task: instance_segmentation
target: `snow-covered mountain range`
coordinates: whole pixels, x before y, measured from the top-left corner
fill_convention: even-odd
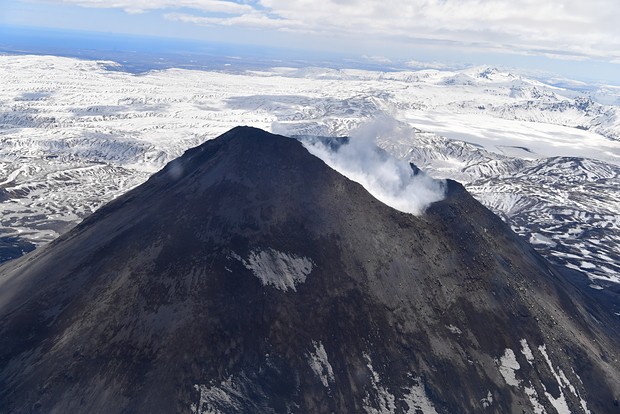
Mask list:
[[[150,175],[183,152],[238,125],[249,125],[287,135],[344,136],[374,118],[390,119],[390,127],[378,131],[377,144],[398,157],[414,163],[433,177],[456,179],[489,208],[499,214],[548,258],[584,272],[592,279],[592,287],[601,288],[620,281],[620,111],[620,88],[571,83],[569,89],[486,67],[455,71],[378,72],[350,70],[275,68],[269,71],[230,73],[173,69],[134,74],[109,69],[115,64],[49,56],[0,56],[0,223],[2,256],[7,259],[54,239],[103,204],[146,180]]]

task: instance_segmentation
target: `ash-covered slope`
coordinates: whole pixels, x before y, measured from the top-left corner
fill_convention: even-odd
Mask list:
[[[0,267],[0,412],[5,413],[151,413],[155,412],[200,413],[557,413],[615,412],[620,398],[620,371],[617,326],[588,302],[528,245],[456,183],[449,182],[447,200],[435,203],[421,216],[401,213],[377,201],[356,183],[345,178],[306,151],[298,141],[241,126],[184,154],[142,185],[97,211],[72,231],[43,248]]]

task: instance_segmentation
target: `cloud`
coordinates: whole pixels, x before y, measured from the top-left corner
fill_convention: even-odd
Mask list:
[[[232,26],[239,27],[262,30],[288,30],[299,29],[304,25],[301,22],[288,20],[270,18],[264,14],[259,12],[255,12],[229,18],[215,17],[204,17],[181,13],[169,13],[162,15],[165,19],[173,21],[179,21],[187,23],[192,23],[204,26]]]
[[[451,69],[454,70],[463,69],[469,67],[469,65],[458,63],[433,62],[424,62],[412,60],[405,63],[405,65],[411,68],[419,70],[426,69],[430,69],[447,70]]]
[[[147,10],[128,7],[129,8],[125,8],[124,11],[129,14],[142,14],[147,12]]]
[[[620,2],[615,0],[467,0],[238,0],[120,0],[113,2],[101,0],[47,0],[55,3],[106,8],[121,8],[131,13],[137,13],[153,10],[164,10],[167,19],[202,25],[236,26],[267,31],[282,30],[325,35],[337,42],[341,39],[356,40],[360,43],[381,41],[399,45],[428,43],[440,46],[450,45],[471,50],[539,55],[568,59],[598,59],[616,62],[620,57],[620,27],[617,23],[617,17],[620,13]],[[230,16],[210,16],[209,13],[222,13]],[[173,10],[183,8],[183,14],[176,14]]]
[[[407,162],[396,158],[376,146],[375,140],[382,136],[407,133],[412,134],[413,130],[406,131],[398,127],[397,120],[385,115],[360,126],[357,130],[351,131],[349,142],[335,149],[319,140],[306,139],[302,141],[310,153],[322,159],[328,165],[348,178],[359,183],[376,198],[386,204],[400,211],[417,215],[421,214],[431,203],[441,200],[445,197],[445,182],[441,180],[435,180],[421,172],[415,173]]]
[[[346,2],[320,1],[310,11],[306,0],[262,0],[261,4],[282,18],[300,20],[312,27],[320,27],[327,31],[343,33],[349,36],[381,36],[406,42],[418,39],[452,42],[497,50],[522,50],[536,55],[536,49],[550,49],[578,56],[584,54],[594,57],[606,58],[610,54],[620,54],[620,31],[615,18],[620,12],[620,3],[615,0],[596,0],[589,2],[565,0],[550,0],[543,2],[531,0],[393,0],[387,1],[365,0],[350,0]]]
[[[391,59],[381,56],[371,56],[363,55],[362,58],[366,59],[373,62],[382,63],[393,63]]]
[[[122,0],[113,2],[102,0],[51,0],[50,3],[69,5],[75,5],[83,7],[98,8],[120,8],[131,14],[138,13],[142,13],[152,10],[185,8],[192,9],[203,12],[233,14],[240,14],[254,12],[254,7],[248,4],[242,4],[230,1],[220,0]]]

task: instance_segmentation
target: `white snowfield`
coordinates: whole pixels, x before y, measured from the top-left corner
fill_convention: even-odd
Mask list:
[[[270,285],[278,289],[285,291],[289,289],[295,291],[298,284],[305,283],[307,277],[311,272],[313,268],[313,263],[311,259],[282,252],[269,248],[265,250],[251,252],[247,260],[245,260],[235,253],[231,252],[232,257],[242,262],[244,266],[260,279],[264,286]]]
[[[506,384],[514,388],[515,393],[527,396],[530,404],[530,412],[541,414],[556,412],[560,414],[572,414],[567,398],[572,393],[571,399],[577,401],[583,413],[592,414],[587,403],[580,394],[582,380],[574,371],[567,373],[553,364],[544,344],[532,351],[526,339],[522,339],[520,351],[530,365],[545,364],[554,378],[545,383],[530,379],[519,379],[522,367],[517,360],[517,356],[514,350],[507,348],[501,358],[495,359],[496,369]],[[368,391],[363,401],[364,411],[368,414],[395,414],[397,406],[405,406],[406,414],[437,414],[435,406],[428,397],[423,379],[410,374],[412,386],[402,389],[399,397],[393,394],[374,367],[370,354],[363,353],[370,376],[372,395]],[[206,385],[195,384],[194,388],[200,393],[199,401],[191,406],[191,412],[195,414],[223,414],[241,410],[249,402],[256,399],[256,388],[252,389],[251,380],[242,374],[236,377],[232,376],[223,381]],[[308,364],[322,385],[328,389],[337,382],[326,351],[321,342],[311,341],[315,350],[306,354]],[[498,397],[489,390],[479,401],[481,410],[491,407]],[[558,397],[554,397],[546,387],[556,385]],[[533,352],[538,352],[536,358]]]
[[[620,88],[569,83],[579,88],[567,89],[487,67],[455,71],[426,70],[394,73],[350,70],[274,68],[270,71],[224,73],[175,69],[133,74],[108,69],[116,64],[48,56],[0,56],[0,231],[3,236],[15,235],[39,245],[54,239],[103,204],[146,180],[149,175],[183,152],[238,125],[248,125],[287,135],[346,136],[368,121],[379,118],[392,120],[390,128],[378,131],[377,144],[397,157],[414,163],[434,177],[460,180],[479,200],[501,216],[548,257],[588,273],[595,287],[620,280],[620,106]]]

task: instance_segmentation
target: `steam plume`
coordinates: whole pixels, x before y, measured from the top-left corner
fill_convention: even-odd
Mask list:
[[[351,132],[349,141],[336,147],[331,143],[316,139],[301,139],[305,146],[312,154],[320,158],[331,167],[348,178],[359,183],[376,198],[386,204],[400,211],[419,215],[432,203],[443,199],[445,195],[445,182],[441,180],[436,180],[419,171],[415,172],[407,162],[397,159],[375,145],[376,137],[394,134],[403,133],[402,129],[397,127],[397,122],[392,118],[385,116],[364,124],[357,129]]]

